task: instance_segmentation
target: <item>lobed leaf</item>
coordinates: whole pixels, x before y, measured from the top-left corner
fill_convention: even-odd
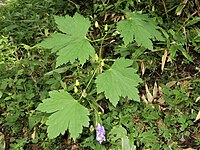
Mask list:
[[[55,51],[58,55],[56,63],[56,67],[57,67],[68,62],[72,63],[79,59],[80,63],[80,64],[84,64],[89,57],[89,56],[93,56],[95,55],[95,51],[93,47],[91,45],[86,37],[87,32],[90,25],[89,19],[84,18],[84,17],[79,14],[76,13],[73,18],[67,15],[65,17],[55,16],[55,21],[58,25],[58,29],[64,33],[55,33],[53,34],[38,45],[52,50],[53,54]]]
[[[136,70],[133,70],[135,69],[128,67],[132,65],[133,62],[134,61],[123,58],[121,58],[117,60],[116,61],[112,66],[111,69],[108,70],[101,74],[97,76],[96,81],[95,81],[97,85],[97,92],[99,93],[104,92],[106,97],[107,98],[108,98],[113,105],[116,106],[120,98],[120,97],[124,97],[128,96],[131,99],[136,101],[140,101],[140,98],[138,94],[138,89],[135,87],[141,82],[142,82],[141,78],[136,74]]]
[[[89,116],[89,111],[83,106],[76,101],[68,92],[64,91],[51,91],[50,93],[49,91],[50,98],[43,100],[43,103],[39,104],[37,108],[37,110],[48,113],[52,114],[48,117],[48,121],[46,123],[48,126],[47,133],[48,131],[48,136],[51,140],[52,139],[60,135],[61,134],[63,135],[68,128],[71,137],[75,140],[79,135],[82,132],[83,126],[88,127],[89,125],[89,119],[88,114]]]
[[[152,19],[148,18],[148,16],[143,14],[133,13],[128,13],[127,15],[127,19],[119,21],[117,24],[117,30],[120,31],[122,37],[125,44],[126,45],[127,45],[132,42],[133,42],[133,38],[134,38],[138,45],[143,46],[148,49],[153,50],[153,44],[151,40],[151,39],[155,39],[154,38],[161,41],[163,40],[163,38],[161,34],[157,29],[159,27],[157,27]]]
[[[90,27],[90,22],[88,18],[84,18],[83,16],[77,13],[74,13],[76,14],[72,17],[71,17],[67,15],[63,17],[59,16],[54,16],[55,21],[58,26],[58,29],[64,33],[68,34],[72,36],[83,37],[85,37],[89,27]]]

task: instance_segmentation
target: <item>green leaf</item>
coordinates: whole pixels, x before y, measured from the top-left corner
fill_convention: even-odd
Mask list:
[[[90,56],[94,56],[95,52],[94,48],[91,45],[86,37],[87,32],[90,25],[89,19],[84,18],[84,17],[79,14],[76,13],[73,18],[67,15],[64,17],[54,16],[55,20],[58,26],[58,29],[64,33],[65,34],[59,33],[55,33],[53,34],[38,45],[39,46],[41,46],[45,48],[52,49],[52,52],[57,52],[58,56],[57,58],[56,67],[57,67],[68,62],[72,63],[79,59],[80,63],[80,64],[84,64],[89,57]]]
[[[89,113],[87,109],[76,101],[68,92],[64,91],[51,91],[50,93],[49,91],[50,98],[43,100],[43,104],[42,102],[37,108],[37,110],[48,113],[52,114],[48,117],[48,121],[46,123],[48,126],[47,133],[48,131],[48,136],[51,140],[52,139],[56,137],[61,133],[63,135],[67,129],[68,129],[71,136],[74,140],[78,137],[81,132],[82,132],[83,126],[88,127],[89,123],[89,116],[88,118]]]
[[[131,150],[130,146],[130,142],[127,136],[123,136],[125,137],[122,137],[122,150]]]
[[[157,138],[151,131],[146,131],[148,132],[144,132],[140,135],[141,137],[141,142],[145,144],[147,146],[153,146],[155,144],[156,145],[158,143]]]
[[[153,105],[153,106],[150,104],[149,104],[143,109],[142,116],[147,120],[155,120],[159,119],[160,115],[159,117],[158,106],[157,105]]]
[[[185,6],[185,3],[181,3],[176,9],[176,11],[175,11],[177,15],[180,15],[181,13],[181,9],[182,11]]]
[[[138,45],[143,46],[148,49],[153,50],[153,44],[151,40],[152,39],[156,39],[162,41],[163,39],[162,35],[161,34],[157,29],[158,28],[152,19],[148,18],[148,16],[143,14],[133,13],[127,13],[127,19],[122,20],[117,23],[117,30],[120,31],[122,37],[125,44],[126,45],[127,45],[132,42],[133,42],[133,38],[134,38]]]
[[[173,60],[177,51],[179,50],[184,56],[186,59],[192,62],[194,60],[192,58],[188,53],[183,47],[182,45],[172,45],[169,54],[170,52],[170,58]]]
[[[53,70],[44,74],[45,76],[49,76],[53,74],[55,72],[59,73],[60,74],[65,72],[71,68],[68,66],[66,67],[64,67]]]
[[[67,15],[65,17],[55,16],[54,17],[55,21],[58,26],[58,29],[64,33],[74,36],[76,36],[85,37],[89,27],[90,27],[90,23],[89,19],[85,18],[79,14],[77,13],[73,16],[75,17],[71,17]]]
[[[192,58],[188,53],[183,47],[184,46],[179,46],[178,48],[182,53],[186,59],[192,62],[194,60]]]
[[[200,22],[200,17],[193,17],[191,21],[190,19],[185,26],[191,26],[199,22]]]
[[[122,139],[122,150],[136,150],[136,146],[134,144],[133,142],[132,144],[127,136],[124,136]]]
[[[140,101],[140,98],[138,94],[138,89],[135,87],[140,83],[138,82],[142,82],[142,81],[138,75],[136,74],[136,70],[133,70],[135,69],[128,67],[132,65],[133,61],[127,59],[121,58],[117,60],[116,61],[112,66],[111,69],[110,69],[99,75],[97,77],[96,81],[95,81],[97,85],[97,92],[99,93],[104,92],[106,97],[107,98],[108,98],[113,105],[116,106],[120,98],[120,97],[124,97],[128,96],[131,99],[136,101]]]
[[[0,90],[0,98],[1,98],[3,94]]]
[[[173,44],[170,49],[169,53],[170,55],[170,59],[173,60],[175,56],[177,51],[178,51],[178,46]]]
[[[120,126],[114,126],[109,133],[109,138],[114,142],[118,141],[117,140],[122,138],[127,135],[127,133],[126,129],[119,125]]]

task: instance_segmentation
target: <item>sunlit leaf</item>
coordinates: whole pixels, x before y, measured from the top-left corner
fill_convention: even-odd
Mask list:
[[[37,108],[37,110],[52,114],[48,117],[48,121],[46,123],[48,126],[47,133],[48,131],[48,136],[51,140],[52,139],[58,136],[61,134],[63,135],[68,128],[71,137],[75,140],[79,135],[82,132],[83,126],[88,127],[89,123],[89,119],[88,114],[89,116],[89,111],[83,106],[76,101],[68,92],[64,91],[51,91],[50,93],[49,91],[50,98],[45,99]]]
[[[149,18],[148,17],[147,15],[136,13],[127,13],[127,19],[122,20],[117,23],[117,30],[120,31],[121,35],[126,46],[127,45],[133,41],[134,38],[136,42],[136,43],[141,46],[143,46],[151,50],[153,50],[153,44],[151,40],[152,39],[163,40],[163,37],[162,37],[160,32],[157,29],[157,27],[153,20]]]
[[[136,101],[140,101],[140,98],[138,94],[138,89],[136,88],[141,81],[142,83],[142,81],[138,75],[136,74],[136,70],[130,67],[128,67],[132,65],[133,61],[127,59],[121,58],[120,58],[114,63],[110,69],[101,74],[97,76],[96,82],[97,86],[97,92],[99,93],[104,92],[106,97],[107,98],[108,98],[113,105],[116,106],[121,96],[122,97],[128,97],[131,99]]]
[[[55,20],[58,26],[58,29],[64,33],[55,33],[53,34],[38,45],[39,46],[41,46],[45,48],[52,49],[52,52],[56,52],[58,56],[57,59],[56,65],[57,67],[68,62],[72,63],[79,59],[80,64],[84,64],[89,57],[90,56],[94,56],[95,54],[94,48],[91,45],[86,37],[87,32],[89,27],[90,27],[90,21],[82,16],[80,14],[76,13],[73,18],[67,15],[64,17],[54,16]]]

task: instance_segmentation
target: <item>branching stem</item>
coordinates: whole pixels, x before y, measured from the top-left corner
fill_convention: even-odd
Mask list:
[[[86,91],[90,85],[92,81],[95,76],[96,73],[99,68],[99,65],[95,70],[87,85],[85,89]],[[79,99],[79,101],[82,99],[83,95],[82,93]]]

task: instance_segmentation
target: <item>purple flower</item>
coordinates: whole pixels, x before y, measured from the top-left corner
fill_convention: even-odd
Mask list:
[[[96,139],[100,144],[104,141],[106,141],[105,136],[105,130],[103,126],[101,126],[98,122],[96,129]]]

